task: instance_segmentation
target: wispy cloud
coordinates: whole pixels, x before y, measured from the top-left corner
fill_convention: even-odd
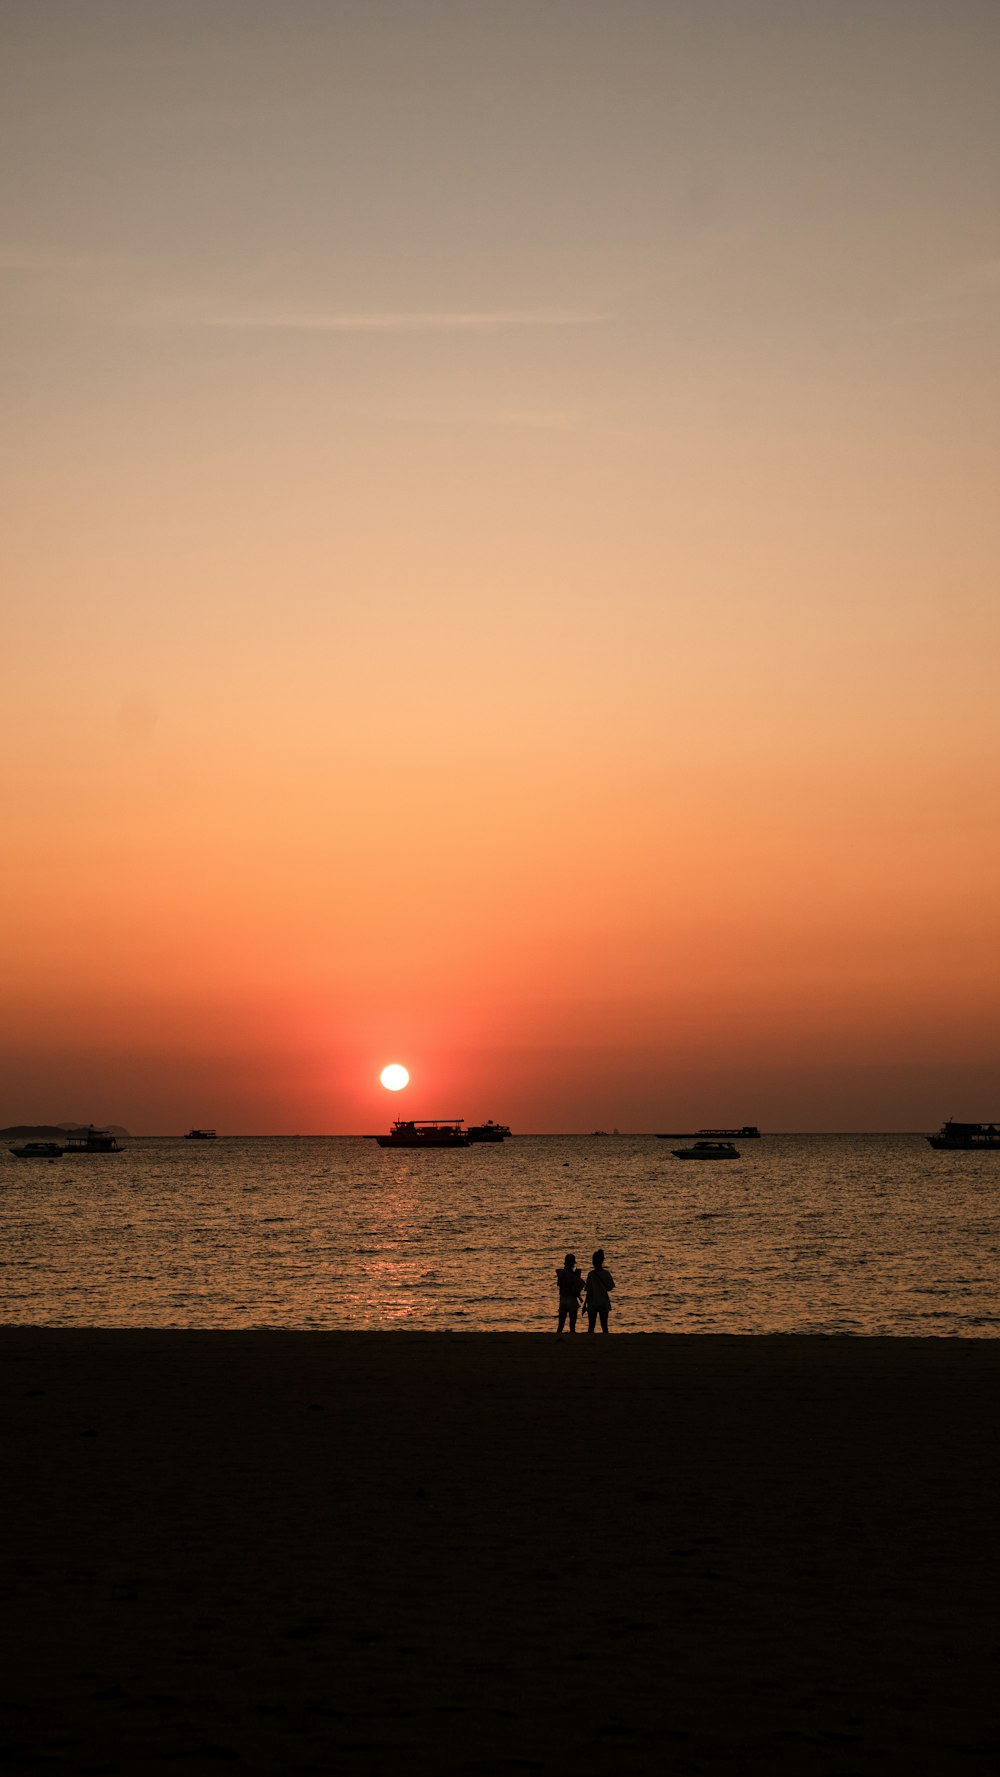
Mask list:
[[[29,282],[34,292],[41,289],[64,309],[82,308],[102,313],[109,321],[154,328],[389,335],[448,333],[486,334],[513,330],[579,328],[597,325],[607,319],[606,310],[595,308],[453,309],[418,310],[360,309],[297,306],[290,302],[267,302],[169,289],[174,280],[161,274],[158,288],[153,287],[155,269],[99,256],[87,256],[24,242],[0,240],[0,271],[9,294]]]
[[[580,310],[402,311],[324,311],[287,309],[283,310],[242,311],[238,310],[187,318],[187,325],[215,328],[360,333],[494,332],[514,329],[576,327],[597,324],[605,318],[601,312]]]

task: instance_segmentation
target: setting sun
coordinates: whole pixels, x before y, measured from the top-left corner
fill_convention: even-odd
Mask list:
[[[396,1091],[400,1090],[408,1085],[410,1077],[407,1069],[400,1064],[394,1063],[386,1066],[379,1075],[382,1086],[391,1091]]]

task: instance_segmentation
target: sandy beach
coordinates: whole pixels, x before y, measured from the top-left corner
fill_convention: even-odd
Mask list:
[[[995,1699],[1000,1341],[612,1336],[114,1332],[0,1329],[3,1418],[2,1569],[6,1639],[0,1755],[9,1771],[374,1772],[418,1769],[841,1773],[995,1771],[1000,1748],[1000,1712]]]

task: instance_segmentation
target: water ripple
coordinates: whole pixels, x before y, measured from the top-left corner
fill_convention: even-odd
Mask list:
[[[178,1140],[131,1140],[124,1154],[38,1170],[4,1155],[0,1161],[5,1293],[0,1315],[7,1323],[231,1327],[547,1329],[555,1325],[554,1268],[570,1245],[586,1268],[592,1248],[601,1243],[618,1281],[612,1325],[622,1330],[733,1333],[791,1332],[1000,1336],[994,1198],[1000,1179],[1000,1156],[935,1154],[918,1136],[902,1137],[768,1137],[746,1145],[739,1167],[682,1166],[655,1138],[517,1138],[495,1149],[403,1155],[352,1139],[222,1140],[205,1148]]]

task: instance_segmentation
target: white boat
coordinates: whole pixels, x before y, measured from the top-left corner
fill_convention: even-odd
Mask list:
[[[738,1160],[741,1156],[739,1151],[731,1141],[711,1140],[696,1141],[691,1147],[671,1151],[678,1159],[712,1160]]]

